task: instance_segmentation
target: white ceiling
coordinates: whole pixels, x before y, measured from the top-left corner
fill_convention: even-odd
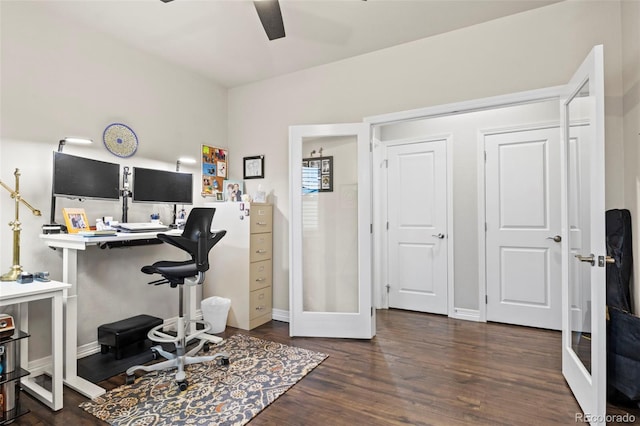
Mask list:
[[[166,4],[158,0],[47,0],[41,4],[52,13],[82,22],[91,28],[111,35],[131,45],[203,74],[228,88],[374,51],[480,23],[554,3],[560,0],[280,0],[286,34],[285,38],[268,41],[251,0],[175,0]]]

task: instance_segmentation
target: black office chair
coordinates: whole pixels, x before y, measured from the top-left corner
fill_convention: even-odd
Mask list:
[[[159,261],[140,270],[147,274],[160,274],[164,278],[148,283],[153,285],[168,284],[172,287],[178,287],[179,295],[179,311],[175,336],[162,332],[163,324],[155,327],[149,331],[148,338],[154,342],[163,343],[175,343],[176,353],[167,352],[159,345],[153,347],[154,359],[160,355],[167,360],[148,366],[140,365],[129,368],[126,372],[126,384],[132,384],[135,379],[134,372],[138,370],[149,372],[173,368],[177,368],[175,378],[180,390],[186,390],[188,384],[184,370],[185,365],[216,360],[219,365],[228,365],[230,356],[222,351],[211,356],[195,356],[201,349],[208,350],[210,340],[215,342],[223,340],[216,336],[207,336],[203,335],[212,328],[208,322],[201,320],[192,320],[184,315],[184,306],[183,289],[185,285],[200,285],[204,280],[205,273],[209,268],[208,254],[212,247],[226,235],[226,230],[210,231],[215,208],[193,208],[188,217],[182,235],[157,234],[157,238],[183,250],[191,255],[191,260],[183,261]],[[186,353],[186,347],[189,342],[199,338],[199,344]],[[194,329],[199,323],[203,328],[189,333],[189,328]]]

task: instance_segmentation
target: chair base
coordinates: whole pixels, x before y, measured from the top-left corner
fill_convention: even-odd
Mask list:
[[[186,321],[183,317],[179,317],[177,324],[178,336],[171,336],[161,331],[162,326],[155,327],[149,331],[148,338],[154,342],[165,343],[175,343],[176,353],[167,352],[159,345],[150,348],[154,354],[154,360],[160,355],[167,360],[151,365],[139,365],[130,367],[126,372],[126,383],[131,385],[135,380],[135,372],[139,370],[147,372],[158,371],[176,368],[175,381],[181,391],[187,390],[188,384],[184,368],[188,365],[198,363],[216,361],[220,366],[229,364],[229,355],[225,352],[219,352],[213,355],[195,356],[202,349],[208,351],[210,342],[220,342],[223,338],[204,334],[212,328],[208,322],[198,320]],[[186,336],[186,331],[190,324],[202,324],[204,328]],[[196,339],[200,340],[198,344],[187,352],[186,347],[188,343]]]

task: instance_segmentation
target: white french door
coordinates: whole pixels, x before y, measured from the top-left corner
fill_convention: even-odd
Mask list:
[[[375,312],[372,301],[371,246],[372,233],[371,194],[370,126],[366,123],[291,126],[289,130],[290,206],[289,248],[290,252],[290,336],[299,336],[371,339],[375,334]]]
[[[606,299],[605,196],[604,173],[604,99],[603,46],[595,46],[566,87],[566,92],[561,101],[561,112],[563,127],[563,238],[566,242],[563,247],[563,267],[562,276],[563,298],[562,357],[562,371],[587,420],[594,425],[606,425],[606,325],[605,321]]]

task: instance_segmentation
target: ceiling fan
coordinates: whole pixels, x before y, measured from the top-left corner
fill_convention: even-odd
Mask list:
[[[280,6],[278,0],[258,0],[253,2],[260,20],[269,40],[273,40],[285,37],[285,31]],[[174,0],[161,0],[162,2],[167,3]]]

